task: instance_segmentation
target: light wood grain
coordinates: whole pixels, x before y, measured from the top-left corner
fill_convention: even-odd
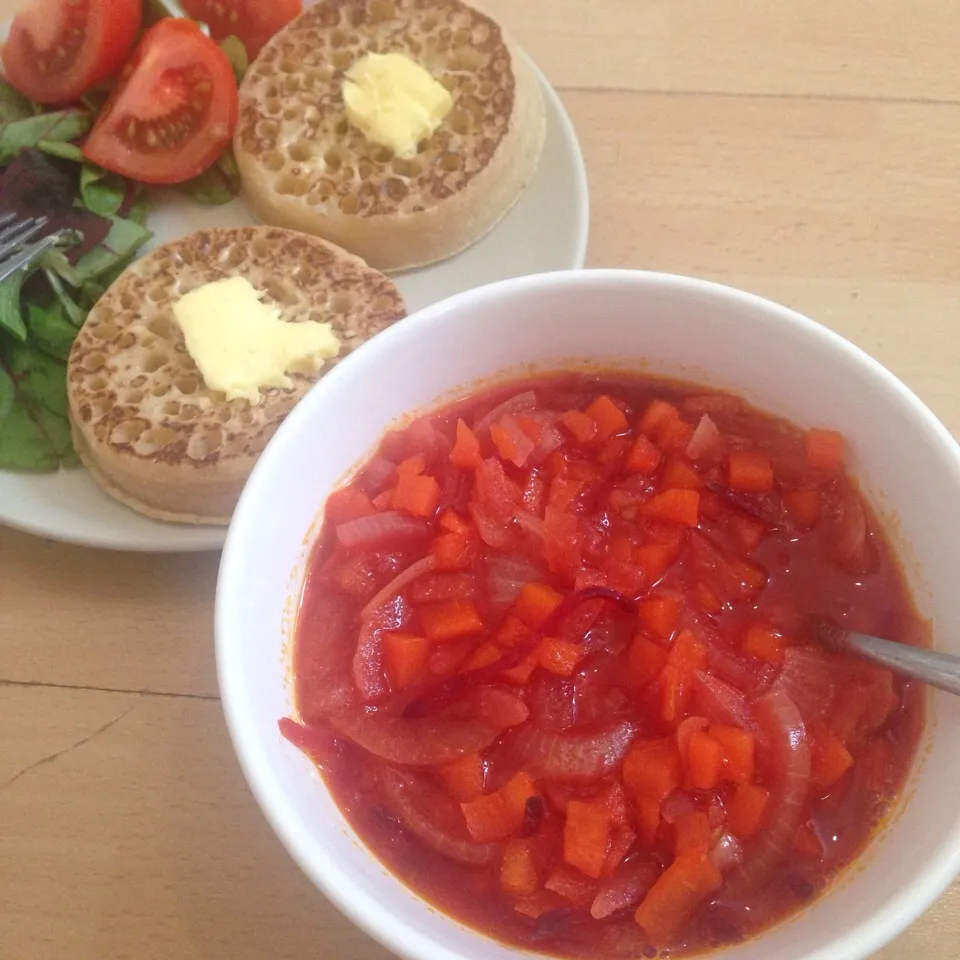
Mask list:
[[[560,90],[582,140],[592,192],[591,265],[638,267],[696,274],[757,291],[814,316],[872,353],[914,388],[954,432],[960,435],[960,337],[954,325],[960,309],[959,226],[952,210],[960,145],[960,65],[953,40],[960,32],[960,6],[947,0],[744,0],[484,0],[530,51]],[[15,960],[182,960],[338,957],[386,960],[387,954],[336,913],[309,885],[269,831],[246,788],[225,734],[216,692],[211,623],[217,556],[135,556],[83,550],[0,529],[0,955]],[[916,924],[875,960],[956,960],[960,950],[960,884],[956,885]],[[0,0],[0,20],[15,8],[17,0]]]

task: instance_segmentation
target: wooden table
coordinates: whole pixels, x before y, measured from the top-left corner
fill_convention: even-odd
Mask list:
[[[906,381],[956,433],[960,428],[960,259],[956,202],[960,149],[960,5],[944,0],[560,0],[489,0],[489,6],[515,33],[558,88],[578,129],[589,169],[592,203],[591,265],[663,269],[713,278],[765,294],[821,320],[866,349]],[[77,549],[0,529],[0,954],[13,960],[171,960],[343,957],[371,960],[388,956],[319,897],[274,839],[246,787],[224,730],[215,677],[211,618],[218,556],[134,556]],[[956,884],[925,917],[878,956],[885,960],[956,960],[960,947],[960,884]]]

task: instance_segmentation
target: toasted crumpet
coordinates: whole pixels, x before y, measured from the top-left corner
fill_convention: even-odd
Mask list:
[[[248,70],[240,87],[240,117],[233,144],[248,205],[262,221],[322,236],[354,252],[379,269],[393,271],[427,264],[453,255],[483,236],[509,211],[536,173],[545,138],[545,109],[539,83],[528,61],[492,19],[459,0],[320,0],[272,38]],[[405,54],[428,71],[452,93],[453,107],[413,159],[396,158],[389,149],[371,143],[348,121],[341,89],[346,70],[368,52]]]
[[[206,230],[156,249],[128,267],[92,309],[71,350],[67,374],[68,396],[76,450],[98,483],[111,495],[149,517],[183,522],[227,524],[251,468],[284,418],[318,378],[338,361],[328,361],[315,373],[291,373],[292,388],[263,388],[258,406],[245,399],[226,400],[224,394],[208,389],[189,354],[171,306],[180,296],[206,283],[240,275],[264,293],[263,301],[278,308],[283,321],[328,321],[341,342],[340,359],[375,334],[406,315],[402,299],[393,282],[355,256],[320,239],[270,226]]]

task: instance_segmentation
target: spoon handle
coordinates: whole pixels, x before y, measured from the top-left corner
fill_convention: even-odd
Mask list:
[[[834,639],[837,646],[908,677],[925,682],[940,689],[960,695],[960,657],[954,656],[854,632],[846,632],[844,636]]]

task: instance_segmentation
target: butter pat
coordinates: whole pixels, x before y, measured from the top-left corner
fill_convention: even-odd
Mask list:
[[[408,159],[416,155],[419,143],[433,134],[453,105],[452,97],[445,87],[434,79],[429,72],[407,56],[399,53],[378,54],[370,52],[354,63],[346,73],[342,90],[348,119],[370,142],[389,148],[398,157]]]
[[[341,347],[329,324],[311,321],[287,322],[280,319],[279,310],[260,302],[260,294],[244,277],[234,277],[202,285],[186,294],[172,305],[175,318],[183,333],[187,349],[209,389],[223,392],[228,400],[245,397],[254,406],[260,402],[260,389],[270,387],[288,388],[292,386],[288,372],[312,372],[318,370],[325,360],[337,356]]]

